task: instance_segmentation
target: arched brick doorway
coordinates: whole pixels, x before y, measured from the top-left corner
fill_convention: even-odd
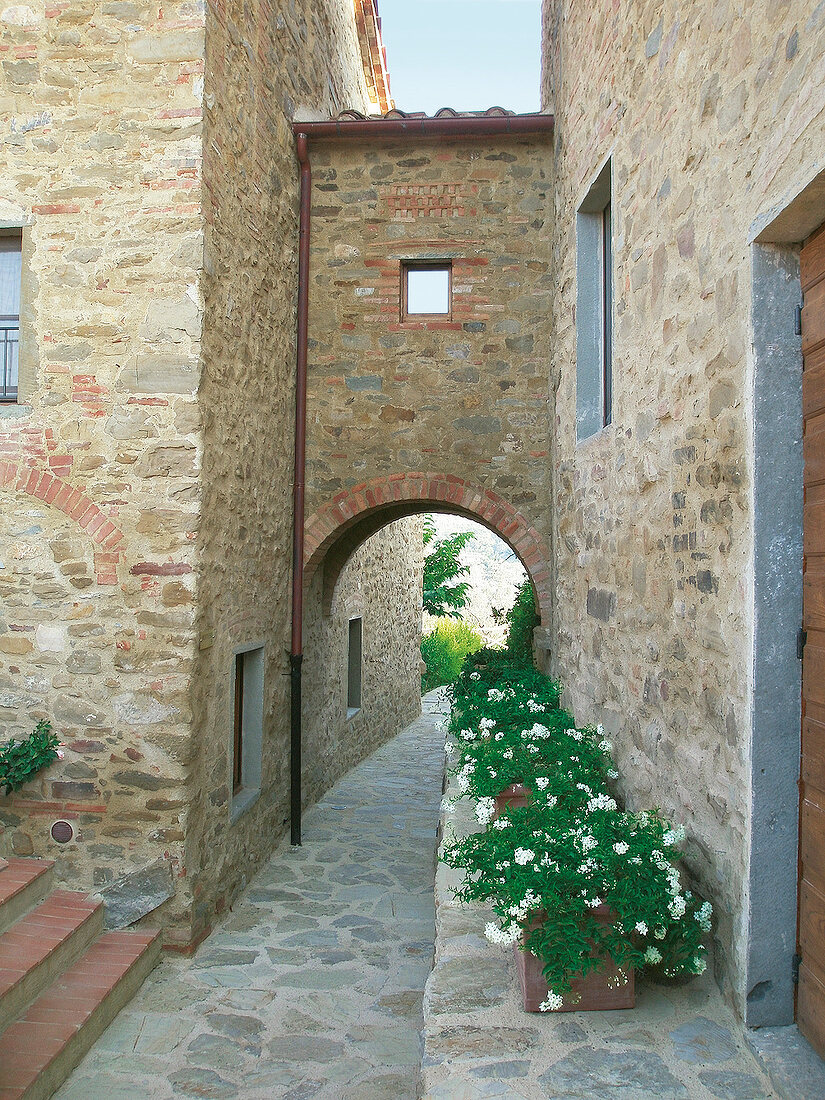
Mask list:
[[[305,528],[304,579],[308,584],[323,563],[324,567],[324,603],[326,611],[330,608],[337,580],[351,555],[367,538],[394,521],[411,515],[429,512],[454,513],[479,522],[497,534],[512,548],[523,564],[533,584],[538,612],[545,627],[550,622],[551,588],[550,558],[541,536],[522,514],[499,495],[454,476],[431,473],[408,473],[373,479],[336,496],[308,517]]]

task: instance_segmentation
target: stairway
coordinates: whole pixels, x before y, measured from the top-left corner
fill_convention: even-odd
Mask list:
[[[53,863],[37,859],[0,860],[0,1100],[45,1100],[55,1091],[125,1004],[129,1001],[159,959],[161,945],[159,932],[125,931],[103,932],[103,904],[88,900],[84,894],[53,888]]]

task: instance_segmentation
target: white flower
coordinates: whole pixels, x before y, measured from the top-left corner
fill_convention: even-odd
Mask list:
[[[488,731],[496,726],[495,720],[486,716],[481,718],[479,722],[479,726],[482,731]]]
[[[599,795],[590,799],[587,804],[587,812],[593,812],[599,810],[612,811],[617,809],[617,804],[614,799],[604,794]]]
[[[646,962],[652,964],[656,964],[662,960],[662,956],[660,951],[656,947],[651,945],[646,949],[644,957]]]
[[[514,924],[510,924],[505,928],[501,928],[493,922],[488,922],[485,927],[485,937],[491,942],[503,946],[509,946],[519,938],[520,932],[518,925]]]
[[[608,779],[615,780],[619,778],[619,773],[614,769],[610,769],[607,773]]]
[[[705,958],[695,957],[692,959],[693,967],[692,965],[693,973],[698,975],[703,973],[707,969],[707,964]]]
[[[685,838],[685,828],[681,825],[664,832],[663,843],[667,846],[674,846],[682,842]]]
[[[503,740],[504,736],[503,732],[498,732],[500,733],[495,734],[494,740],[498,742],[499,741]]]
[[[658,864],[660,862],[664,860],[663,854],[660,850],[656,849],[651,852],[651,859]]]
[[[468,741],[472,741],[476,739],[477,735],[476,731],[465,729],[461,731],[459,736],[464,740]]]
[[[619,855],[624,855],[629,849],[629,845],[625,842],[616,842],[613,846],[614,851]]]
[[[604,735],[604,728],[601,723],[597,725],[596,730],[597,735],[602,739]]]
[[[636,856],[629,858],[629,863],[636,865],[641,865],[642,861],[640,856]]]
[[[710,902],[704,902],[702,906],[696,911],[695,918],[704,932],[709,932],[711,928],[711,924],[712,906]]]
[[[471,673],[469,678],[473,681],[477,681],[480,680],[480,675],[478,672],[475,672]]]
[[[510,825],[510,820],[506,817],[501,817],[493,822],[493,828],[498,830],[502,830],[506,828]]]
[[[452,743],[448,741],[445,744],[445,752],[448,758],[450,758],[454,755],[455,749]]]
[[[684,914],[686,910],[686,903],[684,898],[681,895],[677,895],[672,897],[668,905],[669,910],[672,916],[676,919],[680,919]]]
[[[591,899],[586,899],[586,905],[590,908],[596,908],[602,904],[602,899],[598,896]]]
[[[551,730],[545,726],[539,723],[535,723],[532,728],[528,731],[528,735],[534,737],[541,739],[551,738],[552,734]]]
[[[513,759],[513,749],[505,749],[501,756],[505,759]]]
[[[590,851],[597,846],[597,840],[591,835],[586,835],[581,838],[581,847],[584,852]]]
[[[635,931],[639,932],[642,935],[648,935],[648,927],[646,923],[642,921],[638,921],[635,926]]]
[[[491,768],[488,768],[488,771],[491,778],[495,779],[497,776],[497,771]]]
[[[545,790],[549,784],[550,780],[548,777],[538,777],[535,779],[535,783],[539,790]]]
[[[547,997],[540,1005],[540,1011],[544,1012],[551,1011],[557,1011],[564,1005],[563,997],[549,990]]]
[[[613,745],[609,740],[603,739],[598,744],[599,749],[604,753],[609,755],[613,750]]]
[[[550,808],[554,807],[557,804],[558,800],[556,796],[551,795],[547,797],[546,801],[546,805]]]
[[[533,850],[519,847],[515,850],[514,857],[516,863],[524,867],[526,864],[535,860],[535,853]]]
[[[490,701],[496,702],[504,700],[505,696],[505,693],[494,687],[488,690],[487,697]]]
[[[666,932],[665,928],[661,926],[657,926],[654,930],[654,937],[658,940],[662,940],[665,938]]]
[[[535,713],[541,712],[544,708],[542,704],[538,703],[533,699],[528,699],[525,704],[526,707],[530,712]]]
[[[488,797],[479,799],[476,804],[475,813],[476,818],[480,824],[484,826],[491,821],[495,813],[496,806],[494,798]]]

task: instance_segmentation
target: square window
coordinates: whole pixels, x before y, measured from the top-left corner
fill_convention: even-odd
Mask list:
[[[578,210],[576,218],[576,239],[577,301],[576,305],[577,427],[577,440],[587,439],[612,422],[613,401],[612,350],[613,264],[611,183],[611,165],[609,160],[596,179]]]
[[[22,234],[20,230],[0,233],[0,402],[12,403],[18,401],[20,308],[22,267]]]
[[[450,317],[451,309],[451,295],[452,271],[450,262],[426,263],[410,262],[402,265],[402,319],[426,316]]]

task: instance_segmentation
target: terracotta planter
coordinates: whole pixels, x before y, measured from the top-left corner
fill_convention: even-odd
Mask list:
[[[495,811],[493,820],[497,819],[503,812],[507,806],[518,808],[527,805],[529,798],[529,791],[520,783],[514,783],[502,791],[495,798]]]
[[[620,968],[609,958],[596,970],[589,972],[587,976],[573,981],[571,993],[565,996],[560,1012],[629,1009],[635,1008],[635,991],[634,972],[632,968]],[[542,973],[542,962],[530,952],[523,950],[517,942],[514,947],[524,1010],[537,1013],[548,994],[548,985]],[[594,910],[594,916],[602,922],[609,923],[614,917],[607,906],[603,905]],[[522,937],[522,943],[526,937],[526,932]]]

